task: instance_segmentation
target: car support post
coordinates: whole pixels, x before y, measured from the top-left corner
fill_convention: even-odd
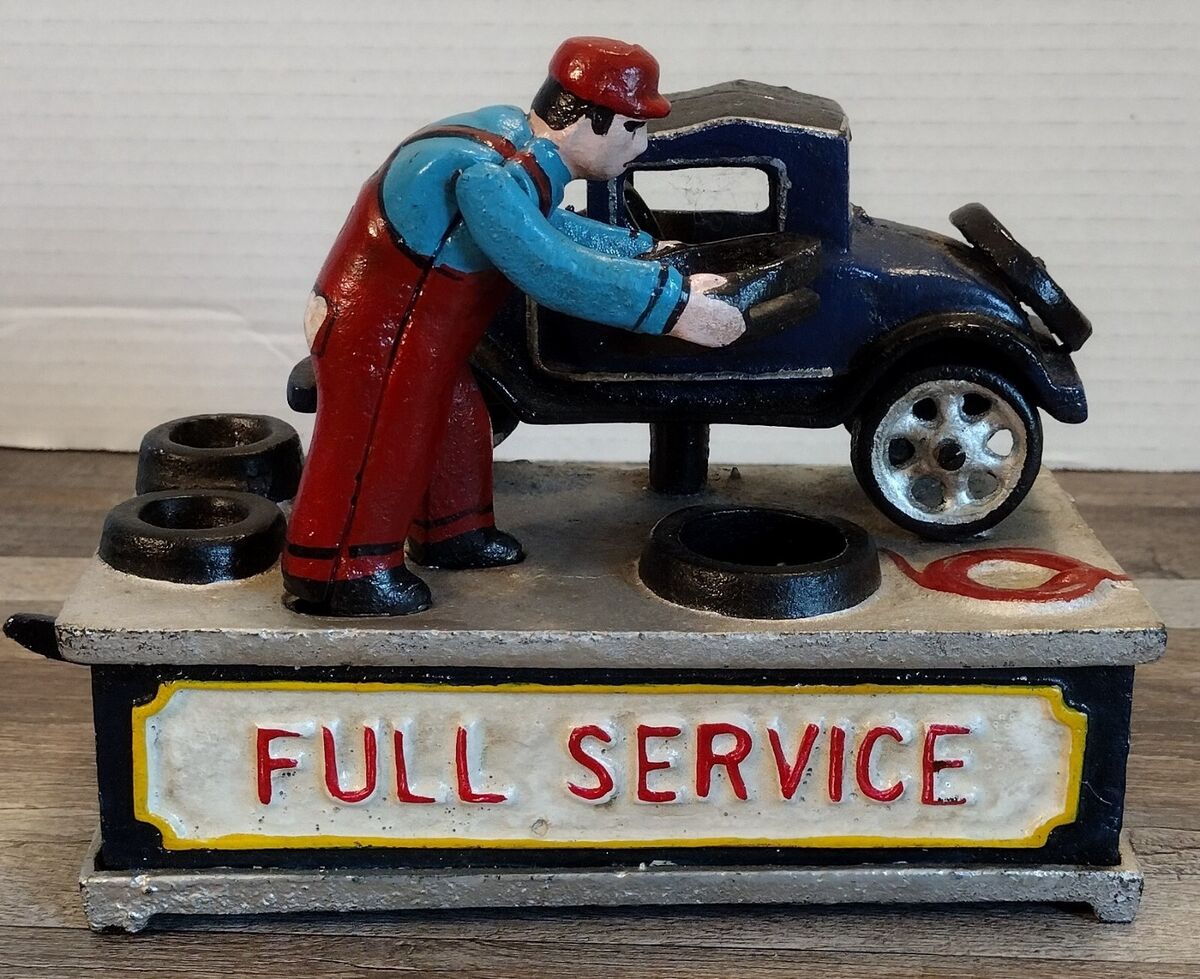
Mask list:
[[[666,495],[690,495],[700,492],[707,484],[709,453],[709,426],[703,423],[681,422],[658,422],[650,425],[649,485],[653,491]]]

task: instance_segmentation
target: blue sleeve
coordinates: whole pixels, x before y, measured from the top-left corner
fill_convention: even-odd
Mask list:
[[[455,195],[464,222],[481,251],[514,284],[540,304],[566,314],[642,333],[659,334],[670,328],[687,297],[681,272],[663,263],[613,256],[579,244],[552,225],[510,173],[494,163],[479,163],[462,172],[455,185]]]
[[[559,230],[578,243],[594,250],[619,257],[633,258],[650,250],[655,244],[655,238],[644,232],[634,231],[602,222],[563,208],[557,208],[550,214],[550,221]]]

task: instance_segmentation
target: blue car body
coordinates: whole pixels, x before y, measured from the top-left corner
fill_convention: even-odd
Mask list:
[[[844,111],[832,101],[754,82],[735,82],[674,96],[671,116],[652,124],[648,150],[619,180],[588,185],[588,215],[615,225],[631,224],[627,195],[643,171],[705,167],[751,168],[766,174],[770,202],[760,212],[652,211],[659,235],[694,243],[755,233],[786,232],[819,240],[822,263],[810,286],[820,303],[787,330],[715,351],[655,337],[636,336],[557,314],[521,300],[508,305],[475,355],[476,370],[494,407],[526,422],[637,421],[732,422],[816,427],[847,423],[873,387],[903,364],[972,363],[1002,371],[1028,393],[1033,402],[1061,421],[1080,422],[1087,416],[1082,386],[1066,347],[1020,302],[1001,268],[977,247],[944,235],[875,218],[849,203],[849,130]]]

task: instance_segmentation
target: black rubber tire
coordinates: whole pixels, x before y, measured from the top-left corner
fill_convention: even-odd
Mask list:
[[[858,482],[875,506],[897,525],[925,539],[951,541],[967,539],[996,526],[1015,510],[1029,492],[1040,470],[1043,443],[1041,422],[1037,410],[1022,390],[1001,374],[985,368],[965,365],[941,365],[915,370],[882,382],[878,389],[866,398],[851,425],[851,463]],[[891,406],[920,384],[938,380],[963,380],[985,387],[1012,407],[1023,424],[1026,443],[1026,458],[1014,487],[999,506],[980,519],[959,524],[944,524],[916,519],[890,503],[875,477],[871,459],[874,434]]]
[[[188,416],[164,423],[148,431],[140,445],[136,486],[138,494],[177,489],[216,489],[249,492],[277,502],[293,498],[298,488],[302,465],[302,454],[299,435],[291,425],[269,415],[213,414]]]
[[[278,560],[284,541],[286,521],[279,507],[265,498],[250,493],[215,490],[170,490],[140,495],[115,506],[105,519],[99,547],[99,558],[116,570],[140,577],[186,584],[206,584],[250,577],[266,571]]]
[[[700,505],[676,510],[655,524],[639,563],[639,574],[649,589],[669,602],[730,617],[760,619],[798,619],[838,611],[859,604],[877,590],[881,577],[876,545],[862,527],[840,518],[819,518],[784,508]]]
[[[976,202],[964,205],[950,214],[950,222],[963,234],[964,238],[982,252],[1004,277],[1018,299],[1036,312],[1050,331],[1072,352],[1079,350],[1093,332],[1090,322],[1049,274],[1041,260],[1030,253],[984,205]]]

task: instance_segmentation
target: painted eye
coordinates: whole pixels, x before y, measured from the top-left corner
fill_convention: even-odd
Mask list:
[[[624,126],[627,131],[631,133],[635,133],[646,125],[645,121],[630,120],[624,123]]]

